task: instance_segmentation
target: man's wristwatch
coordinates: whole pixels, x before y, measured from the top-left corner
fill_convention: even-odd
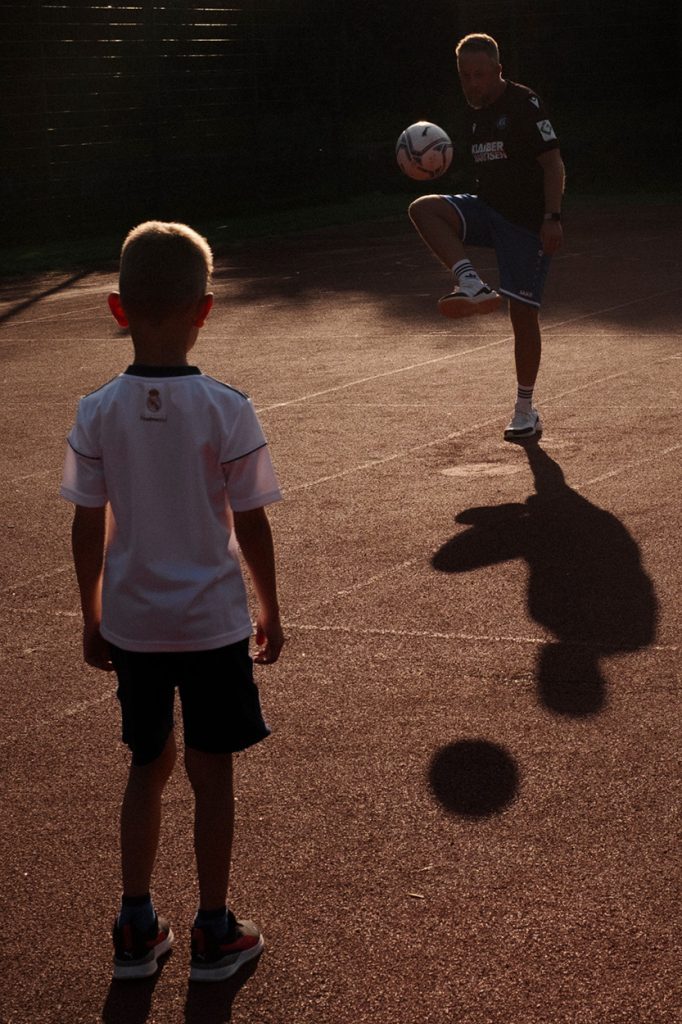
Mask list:
[[[561,213],[559,212],[544,213],[544,221],[548,221],[561,222]]]

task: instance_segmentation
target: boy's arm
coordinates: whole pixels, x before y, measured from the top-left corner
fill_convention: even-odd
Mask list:
[[[86,664],[108,672],[113,669],[108,644],[100,635],[101,607],[101,592],[106,530],[106,506],[88,507],[76,505],[72,528],[72,551],[80,594],[83,619],[83,653]]]
[[[254,585],[259,604],[259,612],[256,625],[256,641],[260,648],[254,660],[259,663],[266,664],[275,662],[278,658],[284,643],[284,637],[281,625],[277,598],[274,547],[269,521],[265,509],[261,507],[246,511],[234,511],[234,526],[237,539]]]

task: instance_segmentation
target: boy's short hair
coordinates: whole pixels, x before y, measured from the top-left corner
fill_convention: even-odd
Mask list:
[[[455,51],[456,57],[459,57],[462,51],[469,52],[482,52],[494,59],[496,63],[500,63],[500,57],[498,44],[493,37],[483,33],[471,33],[462,38],[457,45]]]
[[[129,232],[122,246],[119,275],[119,288],[122,306],[128,315],[159,321],[200,301],[207,291],[213,268],[212,252],[207,240],[185,224],[170,222],[148,221],[138,225]]]

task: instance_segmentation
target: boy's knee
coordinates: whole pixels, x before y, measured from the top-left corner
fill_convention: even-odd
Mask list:
[[[146,780],[162,787],[172,774],[176,759],[176,748],[174,736],[171,732],[160,754],[151,759],[134,755],[130,771],[135,773],[140,783]]]
[[[232,757],[230,753],[223,754],[209,753],[186,747],[185,752],[185,766],[188,778],[194,791],[210,789],[223,786],[227,783],[231,785],[232,773]]]

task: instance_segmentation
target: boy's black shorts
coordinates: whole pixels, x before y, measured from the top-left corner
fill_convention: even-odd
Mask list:
[[[110,645],[112,661],[118,677],[117,695],[122,711],[122,741],[131,748],[133,764],[139,766],[151,763],[162,753],[174,725],[174,695],[177,686],[182,706],[184,740],[186,746],[207,753],[226,753],[240,751],[267,737],[271,731],[263,719],[258,692],[254,680],[248,639],[214,650],[181,652],[132,652]]]

